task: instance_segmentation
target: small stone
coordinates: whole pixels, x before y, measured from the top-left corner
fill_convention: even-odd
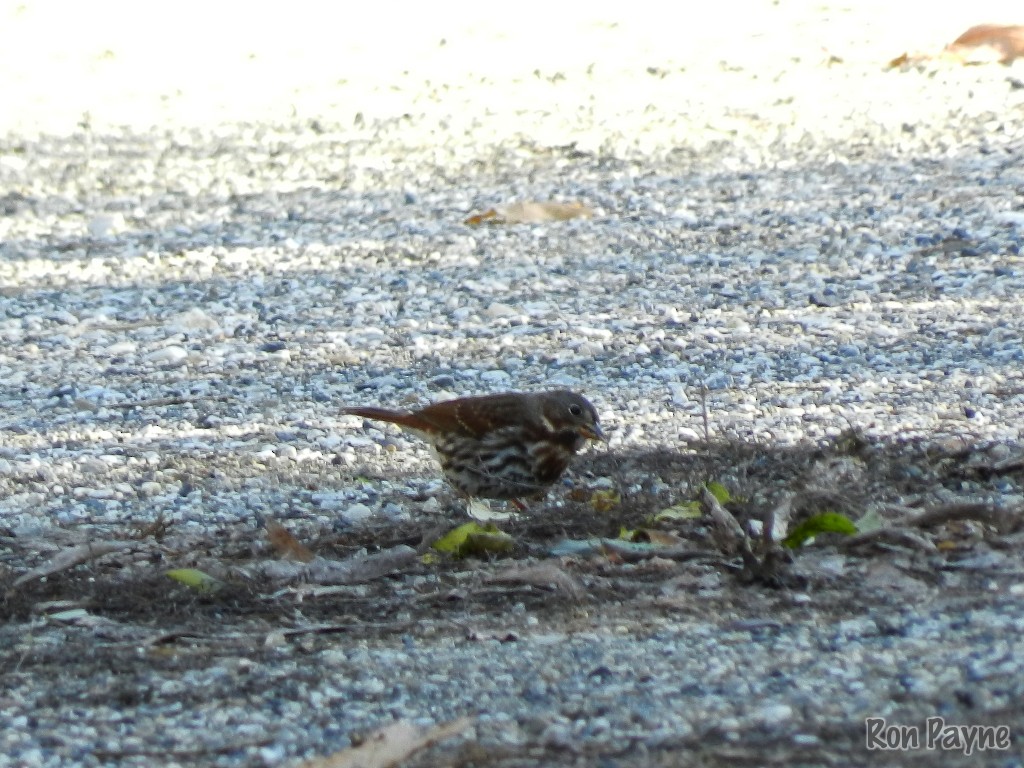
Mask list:
[[[519,311],[510,305],[498,302],[494,302],[487,307],[484,311],[484,315],[491,318],[507,317],[519,314]]]
[[[109,468],[107,463],[96,457],[86,456],[79,462],[78,467],[83,474],[89,474],[93,475],[107,472]]]
[[[348,507],[339,513],[340,518],[351,524],[362,522],[373,516],[374,512],[366,505],[359,502]]]
[[[450,389],[454,387],[456,383],[455,379],[452,375],[442,374],[444,375],[439,375],[429,380],[428,384],[433,388],[438,389]]]
[[[356,385],[355,388],[358,391],[369,389],[378,389],[386,387],[398,387],[402,386],[401,380],[392,375],[384,375],[368,380]]]
[[[491,370],[483,372],[480,376],[481,380],[494,384],[505,384],[512,380],[510,374],[502,370]]]
[[[94,238],[101,239],[111,237],[124,231],[126,227],[126,222],[123,214],[117,213],[107,215],[101,215],[93,217],[88,224],[89,235]]]
[[[188,353],[186,349],[178,345],[172,345],[156,350],[145,355],[144,359],[150,362],[170,367],[174,367],[184,363],[188,357]]]
[[[131,354],[135,352],[137,348],[137,344],[135,342],[127,341],[121,341],[110,345],[103,350],[105,354],[114,357],[118,357]]]
[[[793,710],[791,706],[783,703],[765,705],[758,711],[754,715],[757,721],[767,726],[776,726],[787,722],[793,718]]]
[[[218,321],[199,308],[195,307],[175,316],[169,324],[169,327],[181,330],[188,330],[195,331],[199,330],[214,331],[219,330],[220,327]]]

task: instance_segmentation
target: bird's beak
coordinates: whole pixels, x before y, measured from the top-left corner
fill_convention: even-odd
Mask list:
[[[582,427],[580,430],[580,434],[584,437],[588,439],[603,442],[607,442],[608,438],[598,425],[594,423],[593,427]]]

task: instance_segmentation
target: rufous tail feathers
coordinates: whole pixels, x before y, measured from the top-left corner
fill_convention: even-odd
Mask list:
[[[364,418],[392,423],[405,427],[421,431],[425,426],[421,419],[412,413],[370,406],[361,407],[347,407],[342,409],[342,413],[350,415],[359,416]]]

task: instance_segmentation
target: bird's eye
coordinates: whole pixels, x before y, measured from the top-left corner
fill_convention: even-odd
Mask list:
[[[569,405],[569,410],[570,414],[576,417],[582,416],[583,411],[580,405],[576,404]]]

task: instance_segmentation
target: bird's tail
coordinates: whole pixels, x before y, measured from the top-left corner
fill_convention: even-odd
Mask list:
[[[419,417],[412,413],[370,406],[343,407],[341,413],[349,415],[359,416],[364,418],[392,423],[401,426],[416,430],[422,430],[424,425]]]

